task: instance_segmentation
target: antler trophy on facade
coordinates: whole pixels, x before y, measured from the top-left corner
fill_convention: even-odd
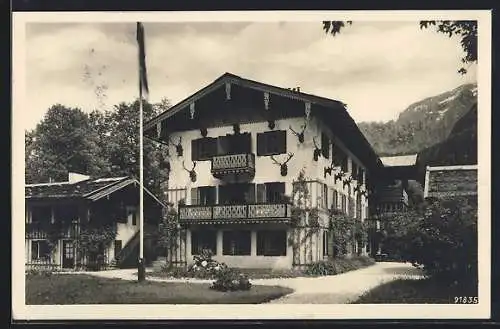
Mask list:
[[[280,166],[280,172],[281,176],[286,176],[288,172],[288,168],[287,164],[289,161],[294,155],[293,153],[288,153],[288,158],[282,163],[278,162],[274,157],[275,156],[271,156],[272,161],[279,166]]]
[[[192,182],[196,182],[197,178],[197,175],[195,169],[197,163],[194,160],[193,165],[193,166],[191,170],[190,170],[185,167],[184,160],[182,163],[184,170],[186,170],[189,174],[191,181]]]

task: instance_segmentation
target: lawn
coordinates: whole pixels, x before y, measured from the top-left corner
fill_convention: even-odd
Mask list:
[[[81,304],[255,304],[264,303],[291,293],[292,289],[276,286],[252,286],[249,291],[221,292],[209,289],[210,284],[192,283],[167,283],[147,281],[143,282],[127,281],[116,279],[99,278],[81,274],[62,274],[42,275],[26,275],[26,304],[37,305],[45,304],[54,305]]]
[[[438,280],[431,278],[417,280],[410,280],[400,279],[378,286],[360,297],[354,304],[388,304],[392,303],[411,304],[455,304],[455,297],[471,297],[478,296],[477,287],[477,283],[461,284],[455,286],[451,286]]]

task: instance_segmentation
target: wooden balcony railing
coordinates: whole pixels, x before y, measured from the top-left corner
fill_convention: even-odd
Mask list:
[[[33,223],[25,223],[25,237],[29,239],[46,239],[50,237],[65,238],[71,239],[77,236],[79,227],[78,223],[54,222],[56,223],[38,222]]]
[[[228,155],[216,156],[212,158],[211,166],[211,171],[213,176],[220,179],[225,177],[226,175],[237,174],[246,174],[252,177],[255,173],[255,156],[252,152],[248,154],[240,154]]]
[[[277,203],[275,204],[254,204],[232,205],[221,205],[207,206],[185,205],[179,206],[179,221],[185,221],[209,220],[234,219],[267,219],[278,218],[285,219],[291,217],[291,204],[285,203]]]

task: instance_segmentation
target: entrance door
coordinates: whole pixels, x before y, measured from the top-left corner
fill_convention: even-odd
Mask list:
[[[74,267],[75,255],[75,250],[73,241],[65,240],[64,239],[62,250],[63,250],[62,257],[62,267],[65,268],[72,268]]]

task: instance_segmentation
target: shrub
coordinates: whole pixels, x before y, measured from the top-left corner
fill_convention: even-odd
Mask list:
[[[182,278],[189,277],[187,278],[210,279],[215,279],[218,272],[227,268],[227,265],[224,263],[218,262],[212,258],[212,252],[209,250],[203,250],[200,255],[195,255],[193,258],[194,262],[186,270],[185,268],[173,267],[168,264],[162,265],[162,272],[167,273],[171,276],[177,278]]]
[[[219,291],[228,291],[249,290],[251,287],[248,277],[241,273],[237,269],[231,268],[226,267],[215,274],[216,279],[213,283],[210,288]]]
[[[304,272],[307,275],[315,276],[324,275],[335,275],[358,269],[372,265],[376,262],[372,259],[365,256],[358,256],[350,258],[345,258],[341,257],[332,259],[327,261],[320,261],[312,264],[307,267]]]
[[[427,200],[422,207],[403,214],[398,214],[385,223],[385,231],[384,248],[388,248],[390,252],[417,266],[422,266],[428,274],[442,277],[452,282],[456,282],[466,278],[468,281],[477,277],[477,205],[466,198],[455,198],[451,200]]]

